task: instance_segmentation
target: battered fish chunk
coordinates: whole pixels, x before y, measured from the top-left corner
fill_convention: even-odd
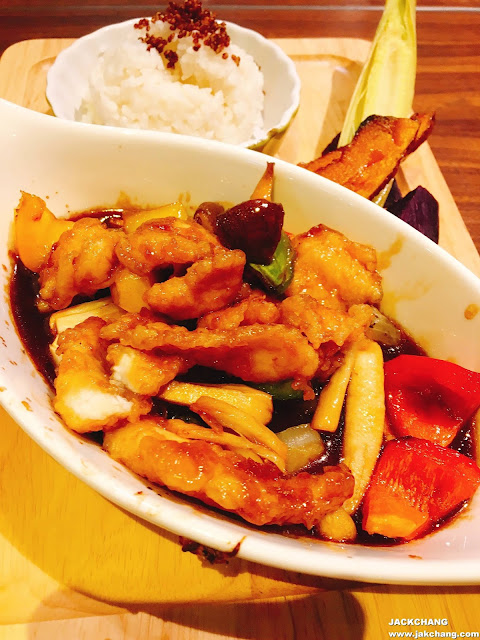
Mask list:
[[[124,313],[117,319],[111,322],[107,323],[101,332],[101,337],[109,341],[119,340],[119,339],[125,332],[133,330],[138,326],[145,326],[155,322],[164,322],[168,326],[166,319],[160,317],[149,310],[144,309],[139,313]]]
[[[232,329],[241,326],[245,326],[253,324],[274,324],[278,322],[280,318],[280,313],[277,301],[268,300],[266,295],[259,291],[252,291],[248,296],[239,302],[223,309],[209,313],[200,318],[197,324],[198,328],[219,329]]]
[[[115,323],[105,328],[101,335],[107,339],[119,339],[121,344],[145,351],[153,351],[157,353],[182,355],[197,364],[224,371],[247,381],[258,382],[267,382],[280,381],[293,378],[298,380],[311,379],[319,365],[318,355],[308,341],[297,329],[283,325],[262,325],[258,324],[227,330],[210,330],[202,328],[190,331],[180,326],[170,326],[162,322],[141,324],[134,328],[123,332],[117,331]],[[119,323],[124,327],[127,321],[120,319]]]
[[[122,341],[126,335],[130,335],[138,327],[146,327],[155,324],[159,332],[161,327],[168,328],[170,324],[147,310],[146,313],[124,313],[119,319],[109,323],[101,330],[101,337],[109,342]]]
[[[58,310],[66,308],[77,294],[92,295],[100,289],[110,286],[118,262],[115,252],[116,244],[122,235],[120,231],[106,228],[100,220],[92,218],[83,218],[75,222],[71,230],[64,232],[54,246],[45,267],[40,271],[40,295],[39,308],[43,311]]]
[[[308,294],[299,294],[284,299],[280,305],[281,322],[297,328],[304,334],[315,349],[319,349],[322,344],[332,342],[340,348],[348,342],[353,342],[359,339],[371,323],[373,316],[372,306],[366,305],[352,305],[347,312],[326,307],[319,301]]]
[[[382,295],[381,278],[376,269],[376,251],[370,247],[350,241],[343,234],[318,224],[306,233],[294,237],[293,245],[297,253],[293,279],[286,293],[287,296],[307,293],[321,302],[326,306],[334,309],[347,310],[352,304],[375,304],[380,302]]]
[[[318,524],[324,515],[339,508],[353,493],[354,479],[345,466],[325,467],[323,474],[311,474],[302,472],[290,477],[283,475],[273,463],[253,461],[220,446],[202,441],[183,440],[168,431],[168,420],[147,418],[105,434],[104,447],[113,458],[150,481],[199,499],[206,503],[237,514],[254,525],[265,525],[304,524],[309,530]]]
[[[146,275],[156,268],[193,263],[213,254],[214,246],[219,248],[220,244],[216,237],[196,222],[167,217],[144,223],[134,232],[124,236],[118,244],[116,253],[122,265],[132,272],[139,275]]]
[[[242,301],[218,311],[207,314],[198,320],[197,327],[212,329],[232,329],[253,324],[282,324],[297,328],[305,336],[316,350],[324,343],[332,341],[340,348],[347,342],[355,341],[360,337],[371,323],[373,316],[372,306],[366,305],[354,305],[347,311],[327,308],[319,301],[308,294],[298,294],[289,297],[280,302],[271,300],[262,292],[255,291]]]
[[[120,384],[133,393],[148,396],[155,396],[163,386],[174,380],[176,376],[187,371],[189,366],[186,360],[179,356],[157,356],[115,343],[108,346],[106,359],[111,366],[111,380]]]
[[[182,277],[173,277],[165,282],[154,284],[145,295],[145,299],[151,309],[166,315],[175,320],[181,320],[197,318],[207,312],[217,310],[231,303],[237,295],[242,285],[243,272],[245,264],[245,254],[239,250],[227,250],[217,249],[212,256],[201,259],[188,268],[186,274]]]
[[[56,395],[54,399],[54,408],[72,430],[81,433],[111,428],[123,419],[137,420],[140,415],[147,414],[151,409],[151,400],[121,390],[111,383],[105,361],[106,343],[100,336],[100,330],[106,325],[105,321],[97,317],[91,317],[75,327],[61,333],[58,342],[57,354],[61,357],[55,382]]]

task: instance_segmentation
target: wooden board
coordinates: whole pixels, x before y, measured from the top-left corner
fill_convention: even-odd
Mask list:
[[[23,433],[5,413],[1,410],[2,437],[0,444],[0,485],[2,489],[0,512],[0,626],[19,623],[88,618],[93,623],[102,617],[115,619],[121,627],[125,608],[169,612],[169,620],[178,620],[168,607],[174,604],[198,602],[204,605],[309,595],[309,604],[289,606],[316,616],[322,608],[341,605],[354,618],[358,613],[346,595],[320,595],[352,585],[265,568],[235,558],[227,567],[218,568],[202,564],[198,558],[182,552],[175,537],[140,521],[112,505],[59,466]],[[368,41],[352,39],[285,39],[277,41],[295,61],[302,80],[301,107],[289,130],[270,143],[264,151],[292,162],[305,161],[317,156],[339,129],[355,82],[369,47]],[[73,41],[63,39],[22,41],[7,49],[0,62],[0,97],[44,113],[51,113],[45,98],[46,73],[58,52]],[[441,245],[480,275],[480,259],[428,145],[423,145],[404,165],[402,180],[409,189],[421,184],[430,190],[440,202],[441,222]],[[337,636],[334,628],[327,625],[319,638],[353,638],[344,626]],[[268,632],[252,622],[262,637],[283,638],[285,632],[280,623]],[[128,637],[118,635],[107,625],[102,637]],[[377,606],[373,588],[369,587],[372,611]],[[245,604],[238,612],[246,620],[251,617]],[[144,637],[138,630],[148,626],[144,620],[131,637]],[[234,633],[233,623],[223,627],[226,636]],[[431,617],[447,617],[440,609]],[[384,617],[397,617],[397,613],[392,609]],[[93,627],[81,637],[93,637]],[[169,634],[168,629],[157,627],[156,632]],[[202,624],[211,616],[207,607]],[[473,594],[473,590],[463,589],[463,596]],[[72,637],[75,625],[63,637]],[[192,619],[189,623],[192,627],[200,622]]]

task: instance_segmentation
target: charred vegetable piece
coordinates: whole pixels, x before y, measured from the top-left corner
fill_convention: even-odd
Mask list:
[[[239,204],[216,217],[215,227],[216,233],[223,245],[231,249],[242,249],[246,255],[248,262],[266,265],[270,264],[273,258],[281,237],[284,215],[283,205],[263,199],[252,199]]]
[[[461,427],[473,414],[480,405],[480,373],[473,372],[453,363],[428,357],[411,355],[401,355],[385,364],[385,386],[387,415],[393,432],[398,437],[411,436],[431,441],[442,446],[449,446]]]
[[[472,497],[480,483],[480,470],[473,460],[454,450],[442,447],[426,440],[414,438],[407,438],[387,442],[377,465],[364,501],[363,512],[363,527],[369,534],[378,534],[391,538],[399,538],[407,541],[416,538],[425,533],[464,502]]]
[[[322,152],[322,156],[323,156],[337,149],[338,147],[339,142],[341,133],[338,133],[327,145],[323,150]]]
[[[393,178],[401,161],[418,147],[428,136],[433,128],[434,114],[416,114],[410,118],[398,118],[386,116],[370,116],[362,123],[351,143],[330,152],[310,162],[299,165],[342,185],[371,200]]]
[[[389,207],[389,211],[402,220],[419,231],[434,242],[438,244],[439,236],[439,209],[438,202],[428,190],[421,186],[419,186],[404,197],[393,204]]]
[[[250,267],[256,272],[264,286],[278,294],[282,294],[286,291],[292,280],[294,273],[294,269],[295,251],[288,235],[283,230],[281,236],[273,257],[271,263],[267,265],[257,264],[250,264]]]

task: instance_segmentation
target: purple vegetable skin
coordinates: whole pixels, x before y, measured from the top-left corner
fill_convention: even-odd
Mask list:
[[[396,180],[394,178],[392,185],[385,202],[383,206],[389,211],[391,211],[391,209],[396,203],[402,199],[402,194],[400,188],[399,188]]]
[[[437,200],[432,196],[430,192],[420,185],[403,198],[392,203],[388,207],[389,211],[416,229],[436,243],[438,243],[439,235],[439,208]]]

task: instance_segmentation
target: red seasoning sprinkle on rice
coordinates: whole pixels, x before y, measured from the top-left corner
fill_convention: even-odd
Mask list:
[[[200,0],[187,0],[182,4],[170,2],[165,12],[157,12],[151,19],[143,18],[133,26],[137,29],[145,29],[147,35],[138,38],[147,45],[147,50],[155,49],[165,58],[168,68],[174,68],[178,60],[178,54],[167,46],[176,38],[180,39],[190,35],[193,40],[193,50],[198,51],[202,45],[207,46],[217,53],[222,53],[222,59],[228,58],[228,54],[222,51],[230,45],[230,38],[226,30],[226,24],[222,22],[217,22],[215,14],[207,9],[203,9]],[[150,25],[160,21],[170,25],[170,30],[177,32],[166,38],[156,36],[150,33]],[[240,62],[239,56],[231,55],[233,62],[238,66]]]

